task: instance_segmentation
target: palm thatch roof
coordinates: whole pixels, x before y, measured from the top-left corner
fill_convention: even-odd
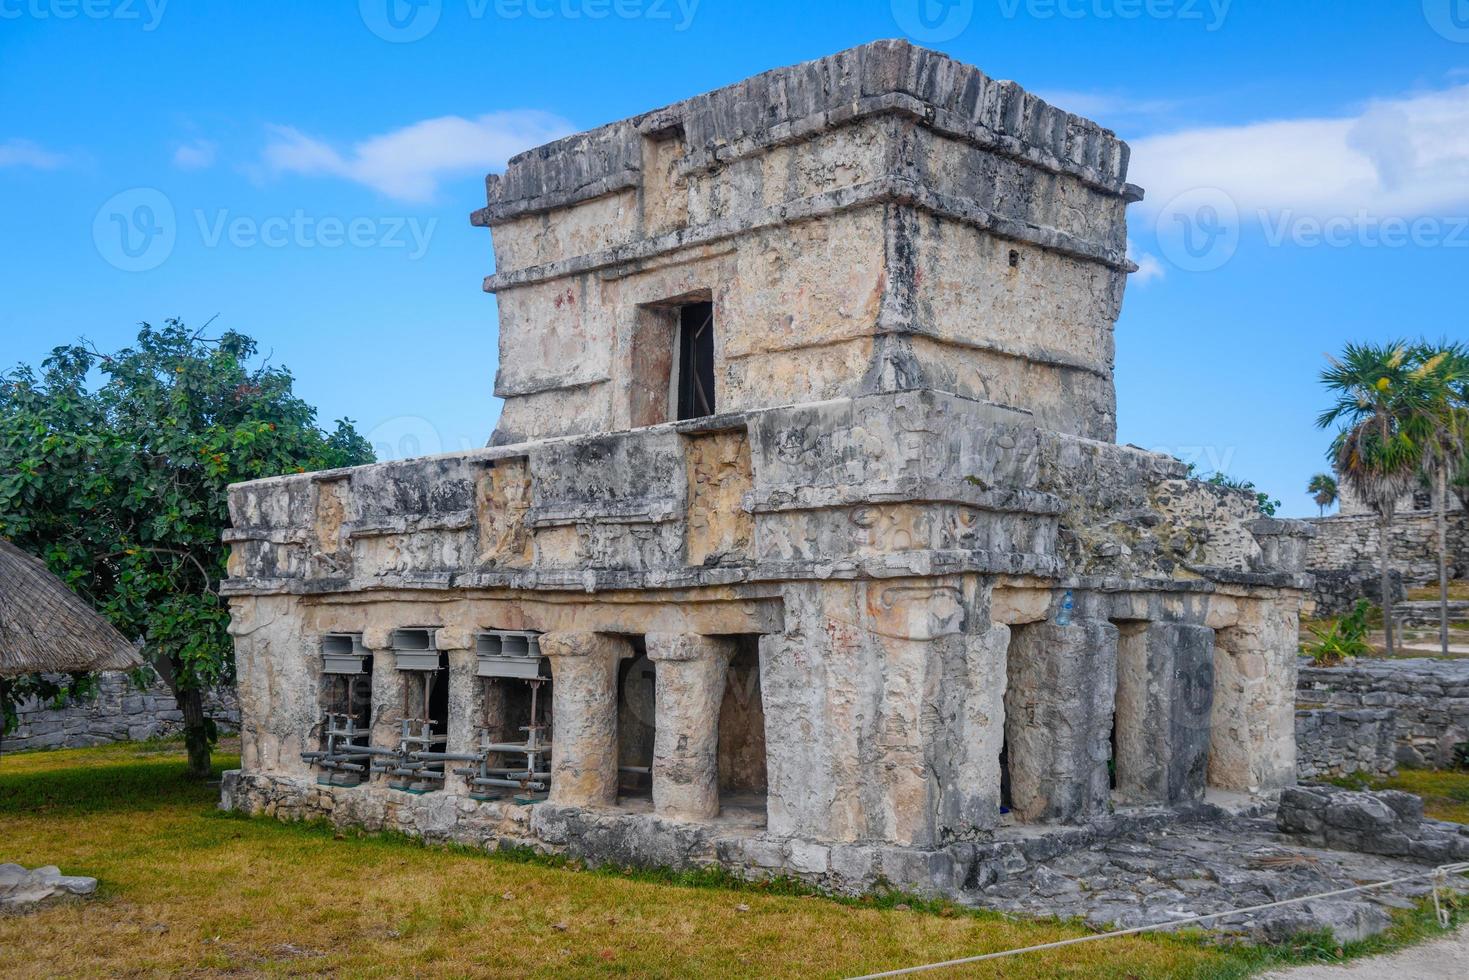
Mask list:
[[[132,669],[142,664],[133,645],[94,609],[48,570],[42,561],[0,539],[0,677],[34,673],[69,673]]]

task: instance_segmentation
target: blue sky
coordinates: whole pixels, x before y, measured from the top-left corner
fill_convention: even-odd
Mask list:
[[[1142,271],[1131,280],[1116,334],[1120,441],[1162,450],[1254,482],[1283,499],[1287,514],[1315,513],[1303,485],[1322,466],[1326,437],[1313,427],[1323,355],[1349,341],[1422,334],[1469,339],[1463,308],[1469,251],[1469,0],[1292,0],[881,0],[840,5],[712,0],[335,0],[309,3],[140,0],[0,0],[0,365],[39,361],[51,347],[83,335],[104,349],[128,343],[141,320],[215,321],[254,335],[327,419],[351,416],[386,456],[480,446],[497,419],[495,305],[478,285],[492,267],[489,234],[467,223],[483,199],[482,176],[520,148],[876,38],[908,35],[1101,121],[1133,144],[1133,178],[1150,192],[1131,212],[1130,237]]]

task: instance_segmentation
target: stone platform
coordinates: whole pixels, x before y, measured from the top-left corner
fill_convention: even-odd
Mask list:
[[[1258,905],[1411,875],[1426,870],[1426,865],[1402,859],[1310,846],[1277,831],[1274,813],[1267,812],[1125,835],[1050,860],[972,897],[976,905],[1027,915],[1082,919],[1096,928],[1129,928]],[[1392,910],[1411,908],[1432,891],[1427,878],[1370,892],[1313,901],[1208,922],[1210,930],[1243,935],[1256,941],[1277,942],[1297,933],[1329,928],[1340,943],[1362,938],[1388,928]],[[1469,886],[1461,876],[1455,882],[1456,890],[1469,892]]]
[[[1127,807],[1076,826],[1040,828],[1015,824],[996,831],[991,839],[928,849],[878,843],[834,844],[768,833],[745,809],[705,823],[661,818],[637,805],[599,808],[483,802],[441,793],[414,795],[370,785],[349,788],[226,772],[221,807],[284,820],[328,820],[337,825],[396,831],[429,841],[460,843],[489,850],[520,847],[577,858],[592,864],[683,869],[717,864],[748,878],[791,877],[832,893],[855,894],[886,888],[1029,916],[1083,919],[1096,928],[1132,928],[1415,874],[1427,866],[1402,858],[1325,849],[1276,831],[1275,807],[1243,796],[1216,793],[1214,800],[1173,807]],[[1391,910],[1410,907],[1432,887],[1426,879],[1371,893],[1306,903],[1220,920],[1206,928],[1259,941],[1280,941],[1297,932],[1331,929],[1340,942],[1361,938],[1387,928]]]

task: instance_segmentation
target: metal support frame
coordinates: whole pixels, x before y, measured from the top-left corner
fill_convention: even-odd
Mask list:
[[[483,800],[493,799],[489,791],[493,789],[515,789],[521,791],[515,798],[517,802],[530,803],[543,799],[550,782],[549,759],[552,744],[544,736],[547,726],[540,722],[539,691],[545,680],[538,677],[525,680],[531,689],[530,725],[520,728],[528,734],[525,742],[492,742],[488,728],[479,730],[480,750],[477,754],[454,757],[455,761],[473,762],[473,766],[453,769],[454,773],[468,779],[472,798]],[[519,766],[490,766],[492,755],[510,755],[524,758],[524,764]]]

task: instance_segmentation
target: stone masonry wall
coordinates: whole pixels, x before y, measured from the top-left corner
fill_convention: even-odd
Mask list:
[[[1392,708],[1396,713],[1395,736],[1397,762],[1415,766],[1443,766],[1451,763],[1454,745],[1469,740],[1469,661],[1418,659],[1359,661],[1335,667],[1313,667],[1303,660],[1298,674],[1297,707],[1330,709],[1344,716],[1362,709]]]
[[[1297,773],[1302,782],[1360,773],[1381,776],[1390,775],[1396,768],[1396,710],[1388,708],[1336,710],[1316,708],[1296,711]]]
[[[141,690],[132,684],[124,671],[99,674],[98,691],[95,698],[72,703],[58,709],[33,700],[20,708],[18,729],[0,742],[0,751],[9,752],[30,749],[92,746],[120,741],[135,741],[172,735],[181,731],[182,715],[175,700],[162,680],[156,677],[146,689]],[[206,698],[205,709],[222,730],[233,731],[238,729],[240,713],[234,689],[221,689],[211,692]]]
[[[1317,576],[1314,616],[1335,615],[1349,608],[1357,597],[1367,597],[1378,603],[1379,547],[1376,515],[1337,516],[1307,520],[1318,532],[1308,548],[1306,567]],[[1437,541],[1434,515],[1415,513],[1394,518],[1391,572],[1408,588],[1437,582]],[[1450,577],[1469,577],[1469,514],[1461,511],[1448,514],[1448,557]]]

